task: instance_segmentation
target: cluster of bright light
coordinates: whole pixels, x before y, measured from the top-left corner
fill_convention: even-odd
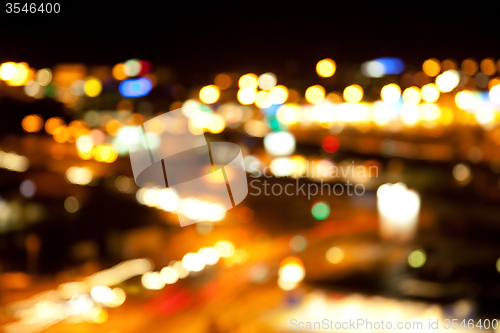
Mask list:
[[[115,79],[121,81],[127,79],[127,77],[133,77],[147,75],[151,68],[151,64],[146,61],[135,59],[130,59],[122,63],[116,64],[112,69],[112,74]]]
[[[264,139],[264,145],[267,152],[272,155],[276,156],[291,155],[295,149],[295,138],[292,133],[284,132],[272,132],[267,135]]]
[[[197,198],[186,198],[181,200],[177,211],[195,221],[211,221],[213,222],[222,220],[224,218],[226,210],[220,204],[216,203],[212,203],[196,199]]]
[[[28,169],[30,165],[29,160],[27,157],[19,155],[14,152],[8,152],[0,151],[0,168],[2,168],[11,171],[20,172],[24,172]]]
[[[93,148],[93,156],[95,160],[100,162],[111,163],[115,161],[117,159],[118,155],[116,148],[111,145],[103,144],[104,145],[99,145]]]
[[[214,265],[218,263],[220,258],[226,259],[231,258],[237,254],[238,250],[235,250],[234,245],[228,241],[218,241],[214,247],[203,247],[198,252],[188,253],[179,261],[173,261],[168,266],[164,267],[158,272],[151,271],[144,274],[141,279],[144,288],[151,290],[158,290],[162,289],[167,285],[176,283],[180,279],[188,277],[191,272],[201,272],[205,267]]]
[[[209,221],[213,222],[222,220],[225,215],[225,209],[219,203],[212,203],[196,199],[197,198],[180,198],[175,191],[169,188],[162,189],[156,188],[151,188],[141,187],[136,193],[137,202],[150,207],[155,207],[162,210],[182,214],[196,221]]]
[[[450,92],[456,87],[457,87],[460,81],[460,76],[458,72],[454,70],[449,70],[437,76],[435,81],[436,85],[440,91],[445,93]]]
[[[21,63],[7,62],[0,65],[0,79],[4,81],[11,86],[22,86],[26,84],[31,80],[33,80],[34,76],[34,70],[30,68],[27,63]]]
[[[90,294],[92,298],[95,302],[100,303],[108,307],[114,308],[120,306],[125,302],[126,298],[126,294],[124,290],[120,288],[115,288],[111,289],[110,287],[106,286],[95,286],[91,288]]]
[[[66,178],[70,183],[74,184],[83,185],[87,185],[91,182],[93,178],[93,174],[91,169],[87,167],[78,167],[74,166],[67,169],[66,174]]]
[[[275,74],[271,73],[265,73],[259,76],[251,73],[241,76],[238,82],[239,89],[237,93],[237,98],[240,104],[247,105],[256,104],[254,105],[261,109],[267,109],[274,105],[284,104],[288,97],[288,90],[285,86],[277,85],[277,78]]]
[[[304,266],[302,262],[299,258],[293,257],[287,257],[280,262],[280,267],[278,273],[279,277],[278,282],[279,287],[284,290],[291,290],[297,287],[298,284],[304,279],[305,275],[305,270]]]
[[[110,286],[120,283],[135,276],[150,272],[152,268],[150,261],[145,259],[135,259],[123,262],[109,269],[95,273],[84,281],[64,283],[55,290],[45,291],[26,300],[13,303],[8,306],[18,320],[3,327],[8,333],[27,332],[38,332],[64,320],[71,323],[87,322],[102,324],[107,321],[108,314],[105,308],[114,308],[123,304],[127,298],[124,290],[118,287],[110,288]]]
[[[155,188],[149,188],[143,187],[139,188],[136,194],[137,201],[142,204],[151,207],[155,207],[167,211],[171,212],[176,210],[180,202],[180,199],[175,191],[171,189],[167,188],[163,189]]]
[[[385,184],[379,187],[377,191],[377,206],[381,221],[380,232],[384,238],[406,240],[412,239],[416,231],[416,226],[420,209],[420,197],[415,191],[407,189],[406,185],[401,182],[396,184]]]
[[[234,109],[227,105],[223,105],[220,109],[223,114],[214,114],[213,110],[208,106],[191,99],[185,101],[183,104],[183,113],[188,119],[188,129],[194,134],[202,134],[204,129],[205,129],[214,134],[220,133],[226,128],[226,119],[230,119],[237,124],[241,118],[235,121],[233,116],[241,110],[237,108]],[[233,113],[226,112],[230,107],[233,111]],[[209,104],[207,100],[203,102]],[[202,99],[200,94],[200,99]]]

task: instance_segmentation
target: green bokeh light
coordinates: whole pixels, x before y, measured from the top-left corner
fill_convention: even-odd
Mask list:
[[[324,202],[318,202],[313,205],[313,206],[311,211],[314,218],[321,220],[325,219],[329,216],[330,212],[330,208],[328,204]]]
[[[411,252],[409,256],[408,257],[408,262],[411,267],[417,268],[422,267],[425,263],[427,258],[425,252],[422,250],[416,250],[412,252]]]

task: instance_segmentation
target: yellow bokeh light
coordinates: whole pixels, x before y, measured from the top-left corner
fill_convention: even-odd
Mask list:
[[[118,155],[117,150],[116,152],[115,148],[110,145],[100,145],[96,147],[95,146],[93,153],[95,160],[99,161],[100,162],[112,163],[113,162],[117,159]]]
[[[294,178],[298,178],[304,176],[307,172],[307,161],[304,156],[300,155],[295,155],[290,158],[290,160],[292,164],[292,171],[290,175],[290,176]]]
[[[224,130],[225,126],[225,118],[220,115],[216,115],[212,117],[212,123],[208,126],[208,130],[212,133],[215,134],[220,133]]]
[[[467,75],[472,76],[476,73],[478,69],[478,65],[476,61],[477,60],[471,59],[473,58],[468,58],[463,61],[461,65],[461,68]]]
[[[23,129],[27,132],[37,132],[41,130],[43,126],[43,120],[40,115],[29,115],[24,117],[22,121],[22,125]]]
[[[364,94],[362,87],[356,84],[348,86],[344,89],[343,96],[344,100],[349,103],[357,103],[361,101],[363,97],[363,92]]]
[[[380,95],[383,101],[387,103],[392,104],[397,102],[401,96],[401,90],[399,86],[396,84],[392,83],[384,86],[381,90],[381,91]]]
[[[12,75],[9,80],[6,81],[8,85],[15,86],[20,86],[25,85],[29,80],[30,82],[30,77],[33,74],[26,63],[19,63],[13,65],[13,77]],[[12,72],[12,67],[9,65],[7,69],[7,76],[9,76]],[[1,74],[1,69],[0,71],[0,76]]]
[[[252,73],[251,73],[241,76],[238,82],[239,87],[242,88],[248,87],[254,89],[254,90],[257,89],[258,85],[258,76]]]
[[[95,97],[99,95],[101,93],[102,87],[101,81],[98,79],[92,77],[87,79],[84,85],[84,90],[87,96],[91,97]]]
[[[269,97],[272,103],[275,104],[281,104],[285,103],[288,97],[288,90],[285,86],[281,85],[278,85],[270,89],[269,93]]]
[[[238,101],[243,105],[249,105],[254,103],[257,96],[257,92],[256,92],[255,88],[249,87],[244,87],[238,90],[237,97]]]
[[[432,58],[427,60],[423,62],[422,68],[425,74],[431,77],[434,77],[438,75],[440,71],[441,67],[439,60],[434,58]]]
[[[419,88],[414,86],[413,86],[404,90],[402,96],[403,102],[406,104],[412,105],[416,105],[420,103],[421,99],[421,93]]]
[[[458,108],[462,109],[463,110],[469,109],[474,106],[474,97],[472,93],[472,92],[465,90],[464,91],[458,92],[455,97],[455,102]]]
[[[420,120],[418,107],[415,105],[413,105],[406,104],[401,107],[400,112],[400,116],[402,121],[405,125],[412,126],[416,125]]]
[[[499,105],[500,103],[500,85],[496,85],[491,88],[489,93],[489,97],[492,103]]]
[[[333,76],[336,70],[336,64],[334,60],[328,58],[319,61],[316,66],[316,70],[317,74],[321,77],[329,77]]]
[[[320,85],[315,85],[308,88],[307,89],[305,93],[305,97],[308,102],[312,104],[316,104],[320,103],[324,100],[325,96],[325,89]]]
[[[441,116],[441,110],[438,105],[437,105],[433,103],[423,103],[418,106],[419,108],[419,114],[421,119],[427,121],[431,122],[436,120],[437,119]]]
[[[272,106],[272,102],[267,91],[259,91],[257,94],[255,101],[255,105],[260,108],[263,109],[270,108],[268,107]]]
[[[218,87],[214,85],[209,85],[204,87],[200,90],[199,95],[200,101],[206,104],[211,104],[216,103],[220,96],[220,91]]]
[[[338,247],[331,247],[326,253],[326,258],[330,263],[337,264],[341,262],[344,258],[344,251]]]
[[[108,317],[108,314],[106,310],[98,308],[96,308],[96,314],[92,319],[93,322],[99,324],[103,324],[107,321]]]
[[[432,83],[426,85],[424,85],[421,90],[421,95],[423,100],[426,102],[432,103],[437,101],[439,99],[440,93],[436,85]]]
[[[454,70],[449,70],[445,72],[436,77],[435,83],[438,88],[441,92],[450,92],[459,84],[460,78],[458,72]]]
[[[92,149],[86,151],[78,149],[77,148],[77,153],[80,158],[84,160],[88,160],[92,159],[93,156]]]
[[[277,119],[282,123],[288,125],[294,124],[298,122],[300,118],[300,109],[298,105],[292,104],[285,104],[278,109],[276,115]]]
[[[3,63],[0,67],[0,79],[6,81],[11,80],[16,74],[16,64],[13,62],[5,62],[7,63]]]

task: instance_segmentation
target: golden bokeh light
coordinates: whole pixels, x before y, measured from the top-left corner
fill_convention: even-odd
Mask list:
[[[463,90],[465,91],[458,92],[455,97],[455,102],[458,108],[462,109],[463,110],[469,109],[474,106],[474,98],[473,93],[467,90]]]
[[[427,76],[433,77],[437,76],[440,72],[441,68],[441,65],[438,59],[434,58],[432,58],[424,61],[423,66],[422,64],[422,69]]]
[[[500,84],[500,77],[497,77],[493,78],[489,81],[488,86],[488,90],[492,90],[490,89],[495,86]]]
[[[216,134],[220,133],[224,130],[225,126],[225,118],[220,115],[216,115],[212,117],[212,121],[210,125],[209,124],[208,129],[211,133]]]
[[[244,87],[240,89],[239,89],[237,94],[237,98],[241,105],[249,105],[254,103],[256,99],[257,95],[257,90],[256,92],[255,88],[249,87]]]
[[[345,88],[343,92],[343,97],[346,102],[351,103],[357,103],[361,101],[363,97],[363,92],[364,94],[362,87],[356,84],[354,84]]]
[[[45,131],[49,134],[53,135],[56,129],[57,128],[62,125],[64,124],[64,122],[61,118],[57,117],[52,117],[48,119],[47,119],[45,123]]]
[[[272,102],[270,98],[269,93],[266,91],[259,91],[257,94],[255,101],[255,105],[261,109],[266,109],[272,106]]]
[[[0,65],[0,79],[6,81],[11,80],[16,74],[16,64],[13,62],[7,62]]]
[[[319,61],[316,66],[316,71],[319,76],[324,78],[333,76],[335,74],[337,66],[334,60],[328,58]]]
[[[436,77],[436,81],[435,82],[438,89],[442,92],[447,93],[445,92],[450,92],[459,84],[460,78],[460,77],[457,71],[453,70],[448,70]]]
[[[252,73],[251,73],[241,76],[238,82],[239,88],[244,88],[248,87],[254,89],[254,90],[257,89],[258,85],[258,76]]]
[[[300,117],[300,109],[298,105],[294,104],[286,104],[282,106],[277,110],[276,118],[282,123],[287,125],[291,125],[296,123],[299,121]]]
[[[282,104],[286,102],[288,97],[288,90],[285,86],[281,85],[277,85],[270,89],[269,93],[269,97],[272,103],[275,104]]]
[[[426,102],[432,103],[437,101],[439,99],[440,93],[437,87],[434,83],[430,83],[428,84],[423,86],[421,90],[421,95],[423,100]]]
[[[414,86],[407,88],[403,91],[402,98],[404,103],[406,104],[413,105],[417,105],[420,103],[421,99],[421,93],[419,88]]]
[[[53,135],[54,140],[59,143],[63,143],[68,141],[70,137],[69,131],[65,125],[60,125],[54,130]]]
[[[305,97],[308,102],[312,104],[316,104],[320,103],[324,100],[325,96],[325,89],[320,85],[315,85],[308,88],[307,89],[305,93]]]
[[[99,95],[101,93],[102,87],[101,81],[97,78],[91,77],[86,80],[86,81],[84,85],[84,91],[87,96],[91,97],[95,97]]]
[[[35,132],[39,132],[42,128],[44,123],[42,117],[39,115],[28,115],[23,118],[22,122],[22,126],[25,131],[30,133]]]
[[[218,100],[220,96],[220,91],[218,87],[214,85],[209,85],[202,88],[199,93],[199,97],[201,102],[207,104],[212,104],[218,101]]]
[[[490,76],[494,75],[497,71],[495,62],[493,58],[486,58],[481,61],[480,66],[481,71],[485,73],[486,75]]]
[[[98,146],[94,148],[93,153],[94,159],[100,162],[112,163],[113,162],[117,159],[118,155],[118,154],[114,147],[110,145],[104,144]]]
[[[127,74],[125,72],[125,66],[123,63],[119,63],[114,66],[112,70],[112,74],[115,79],[121,81],[126,79],[127,78]]]
[[[107,122],[105,128],[107,133],[113,136],[116,136],[118,132],[123,126],[120,121],[119,121],[116,119],[111,119],[111,120]]]
[[[401,95],[401,90],[399,86],[396,84],[392,83],[384,86],[381,90],[380,96],[383,101],[389,104],[393,104],[397,102],[400,99]]]

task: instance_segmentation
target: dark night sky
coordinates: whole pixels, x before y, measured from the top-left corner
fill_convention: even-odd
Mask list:
[[[439,4],[435,2],[424,3],[408,2],[392,3],[372,2],[368,4],[352,1],[310,2],[242,2],[221,3],[213,1],[204,3],[167,1],[162,3],[130,2],[103,2],[63,2],[61,14],[5,14],[3,7],[0,16],[0,61],[26,61],[37,68],[54,65],[59,62],[82,62],[88,64],[114,64],[133,57],[151,60],[155,64],[166,64],[185,76],[195,73],[201,77],[222,71],[279,71],[287,60],[294,59],[307,68],[312,67],[320,58],[331,57],[339,63],[359,62],[381,56],[398,56],[418,66],[428,57],[463,59],[470,56],[479,59],[489,56],[500,58],[500,31],[499,4],[457,3]]]

